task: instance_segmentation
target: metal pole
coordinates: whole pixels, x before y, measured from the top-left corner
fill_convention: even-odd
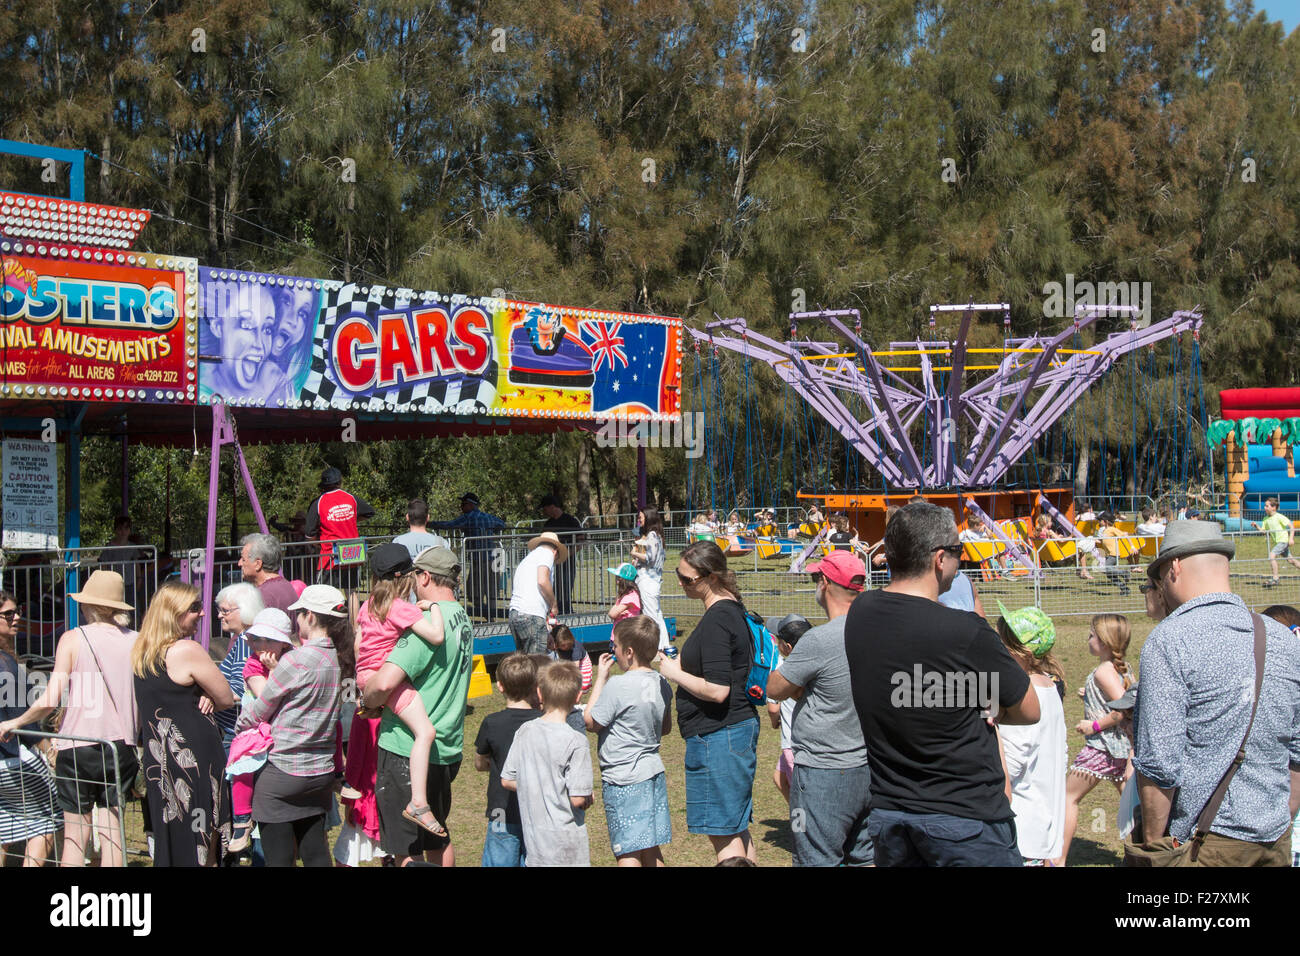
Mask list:
[[[124,431],[121,438],[120,485],[121,514],[130,515],[129,474],[129,435]]]
[[[644,441],[637,448],[637,466],[638,508],[645,509],[647,502],[647,480],[646,449]]]
[[[70,418],[65,455],[65,521],[67,554],[64,587],[65,594],[79,592],[79,567],[73,564],[81,546],[80,506],[81,425],[88,407],[83,403],[73,406],[78,411]],[[65,598],[65,623],[69,629],[78,626],[78,608],[76,603]]]

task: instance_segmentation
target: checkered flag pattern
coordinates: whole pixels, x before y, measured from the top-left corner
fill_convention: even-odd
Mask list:
[[[462,373],[400,385],[366,395],[349,392],[334,379],[327,355],[328,345],[333,339],[336,326],[350,315],[361,314],[373,317],[381,312],[400,311],[415,305],[442,305],[450,315],[455,311],[448,300],[428,296],[420,297],[409,289],[394,290],[381,287],[363,287],[349,283],[335,290],[325,289],[312,354],[311,367],[300,393],[300,400],[305,404],[326,408],[351,409],[354,402],[360,402],[362,410],[378,412],[400,410],[440,414],[474,415],[487,413],[495,401],[498,366],[495,355],[481,375],[469,376]]]

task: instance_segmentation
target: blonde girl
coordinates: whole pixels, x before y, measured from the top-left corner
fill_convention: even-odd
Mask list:
[[[1077,824],[1079,802],[1101,781],[1109,781],[1120,792],[1128,775],[1132,746],[1126,730],[1122,727],[1126,712],[1110,708],[1110,702],[1119,699],[1133,683],[1130,667],[1125,658],[1130,639],[1130,624],[1125,616],[1117,614],[1100,614],[1092,617],[1088,644],[1089,652],[1101,662],[1088,676],[1079,693],[1084,700],[1085,716],[1073,729],[1084,737],[1084,744],[1068,772],[1065,841],[1058,865],[1064,865]]]

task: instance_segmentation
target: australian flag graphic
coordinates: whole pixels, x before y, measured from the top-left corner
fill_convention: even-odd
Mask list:
[[[592,412],[599,413],[619,410],[655,413],[661,411],[661,397],[667,371],[666,355],[669,327],[659,323],[588,321],[581,324],[582,341],[592,349],[595,378],[592,388]]]

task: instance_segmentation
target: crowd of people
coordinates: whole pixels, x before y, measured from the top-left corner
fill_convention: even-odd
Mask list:
[[[659,608],[665,552],[659,513],[645,507],[629,559],[607,570],[615,584],[610,649],[595,660],[562,620],[558,590],[569,547],[556,530],[536,535],[515,573],[509,620],[517,651],[497,663],[495,679],[506,706],[482,719],[473,746],[475,769],[488,774],[483,866],[585,865],[592,862],[585,818],[597,803],[588,734],[594,734],[608,844],[619,866],[662,866],[674,832],[667,782],[681,773],[687,832],[705,837],[720,866],[756,864],[752,825],[762,707],[782,738],[772,779],[788,800],[794,865],[1065,865],[1083,797],[1102,780],[1119,790],[1127,858],[1204,865],[1287,865],[1300,788],[1300,610],[1279,606],[1255,616],[1231,590],[1227,564],[1235,549],[1213,522],[1173,520],[1141,588],[1154,626],[1136,669],[1128,658],[1131,624],[1122,614],[1097,614],[1090,623],[1088,649],[1097,664],[1077,690],[1086,716],[1071,729],[1065,723],[1066,676],[1053,654],[1056,626],[1039,607],[1005,608],[986,621],[981,599],[958,568],[964,548],[951,510],[918,500],[892,513],[883,540],[889,584],[868,590],[868,568],[854,551],[832,549],[807,567],[821,619],[791,613],[762,620],[748,610],[724,552],[709,539],[688,543],[673,569],[682,594],[699,605],[698,621],[677,655]],[[115,809],[140,791],[155,865],[221,865],[246,854],[267,865],[454,864],[449,820],[453,787],[466,747],[465,718],[473,655],[473,626],[457,595],[474,571],[428,530],[428,510],[411,501],[408,534],[370,551],[366,597],[352,614],[348,593],[332,584],[286,581],[275,536],[249,534],[241,544],[241,581],[220,590],[215,609],[228,646],[217,662],[193,639],[204,610],[193,586],[172,580],[157,588],[134,632],[126,581],[115,571],[97,569],[74,595],[81,623],[61,636],[48,686],[33,703],[0,709],[0,841],[20,845],[27,866],[50,860],[62,830],[61,864],[82,866],[97,841],[101,865],[122,865],[125,841]],[[13,638],[21,610],[12,594],[0,593],[0,670],[18,680]],[[674,722],[685,744],[684,763],[670,768],[659,751]],[[30,731],[58,709],[57,733],[49,755]]]

